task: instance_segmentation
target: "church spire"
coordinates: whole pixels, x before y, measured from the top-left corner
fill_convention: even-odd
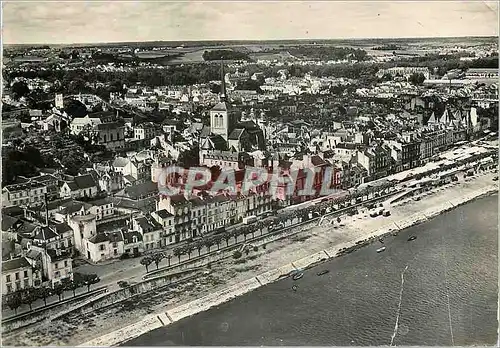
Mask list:
[[[227,101],[227,94],[225,81],[224,64],[222,59],[221,61],[221,88],[220,97],[220,101],[223,102]]]

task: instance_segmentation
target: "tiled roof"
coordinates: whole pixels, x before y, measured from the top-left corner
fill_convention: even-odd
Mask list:
[[[143,240],[143,238],[141,234],[139,232],[135,231],[127,231],[129,232],[124,232],[123,235],[125,243],[131,243],[135,242],[133,240],[134,235],[137,239],[137,242],[139,242]]]
[[[93,201],[88,201],[89,204],[93,206],[100,206],[113,203],[107,198],[101,198],[103,199],[91,200]]]
[[[224,101],[219,103],[212,108],[213,111],[226,111],[230,109],[230,107],[228,103]]]
[[[246,129],[237,128],[232,131],[229,136],[228,139],[235,140],[239,140],[239,139],[245,130]]]
[[[162,210],[156,211],[156,213],[161,219],[165,219],[170,217],[172,216],[174,216],[167,211],[168,210],[163,209]]]
[[[125,192],[130,198],[137,199],[144,196],[147,196],[156,192],[158,192],[158,188],[156,183],[150,181],[148,182],[147,182],[131,186],[125,188]]]
[[[35,234],[34,240],[40,240],[45,241],[56,237],[60,235],[56,232],[56,230],[51,227],[43,226],[45,227],[41,227],[39,232],[36,236]]]
[[[117,157],[113,162],[112,166],[113,165],[115,167],[123,167],[127,165],[130,162],[128,158],[121,157]]]
[[[85,174],[87,175],[79,176],[75,177],[74,180],[79,189],[85,189],[95,187],[97,186],[95,181],[91,174]]]
[[[15,226],[17,223],[21,222],[20,220],[14,217],[9,216],[4,214],[2,214],[2,223],[1,221],[2,227],[2,231],[7,231],[11,228]]]
[[[18,258],[11,260],[2,262],[2,273],[7,273],[14,270],[23,268],[31,266],[24,256],[20,258]]]

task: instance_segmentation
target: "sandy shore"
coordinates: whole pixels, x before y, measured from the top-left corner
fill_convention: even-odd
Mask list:
[[[391,216],[385,217],[369,218],[367,210],[351,217],[344,216],[340,225],[335,223],[336,228],[325,221],[322,226],[317,226],[284,239],[268,243],[266,250],[261,248],[256,252],[252,252],[242,260],[227,259],[213,265],[211,274],[201,276],[196,280],[167,291],[151,291],[107,308],[83,315],[76,315],[52,322],[45,322],[18,332],[4,335],[3,345],[62,345],[107,346],[117,345],[154,329],[213,307],[277,279],[280,275],[337,255],[340,249],[351,246],[358,241],[407,227],[425,220],[486,193],[497,191],[499,187],[491,180],[495,174],[487,173],[468,181],[464,180],[426,193],[425,197],[418,201],[404,200],[390,207]],[[198,294],[211,294],[203,297]]]

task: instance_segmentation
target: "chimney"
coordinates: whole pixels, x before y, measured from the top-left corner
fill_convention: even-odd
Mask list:
[[[47,195],[47,193],[44,194],[45,210],[45,225],[48,226],[49,213],[48,212]]]

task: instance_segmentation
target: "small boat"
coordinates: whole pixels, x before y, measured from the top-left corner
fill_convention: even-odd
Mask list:
[[[376,250],[377,254],[378,253],[382,252],[386,250],[386,249],[385,245],[384,247],[382,247]]]
[[[408,241],[412,241],[416,239],[418,237],[414,236],[410,236],[407,240]]]
[[[303,273],[298,273],[293,276],[293,280],[298,280],[302,278],[303,277]]]
[[[319,272],[316,274],[319,276],[329,273],[329,270],[323,270]]]

